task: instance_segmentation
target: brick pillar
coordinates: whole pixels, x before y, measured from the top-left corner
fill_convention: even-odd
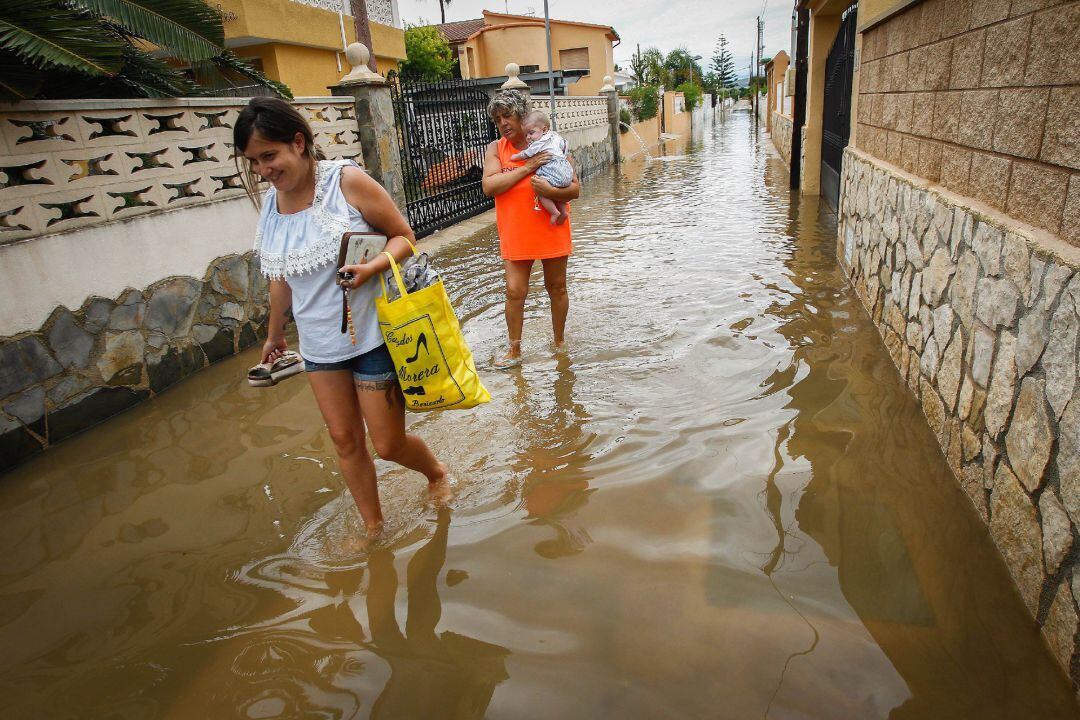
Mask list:
[[[613,151],[613,161],[616,165],[621,163],[619,122],[620,124],[619,109],[619,101],[618,94],[613,84],[611,76],[604,76],[603,81],[603,85],[599,91],[602,96],[606,96],[608,105],[608,116],[610,128],[611,143]]]
[[[400,153],[389,84],[386,79],[368,69],[369,52],[366,47],[358,43],[352,43],[345,54],[353,70],[337,84],[329,88],[334,96],[348,96],[354,99],[359,138],[362,148],[365,170],[386,189],[404,214],[406,209]]]

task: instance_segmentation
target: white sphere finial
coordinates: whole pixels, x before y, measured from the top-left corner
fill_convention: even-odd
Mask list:
[[[603,78],[603,85],[599,91],[601,93],[616,92],[616,89],[613,85],[613,78],[609,75],[605,75]]]
[[[518,77],[520,73],[520,68],[518,64],[512,62],[505,65],[505,72],[508,77],[507,81],[502,84],[501,89],[519,89],[528,88],[527,84]]]
[[[381,75],[370,70],[368,64],[371,56],[368,48],[363,43],[355,42],[348,45],[345,52],[346,58],[351,67],[351,71],[339,81],[344,84],[359,82],[386,81]]]

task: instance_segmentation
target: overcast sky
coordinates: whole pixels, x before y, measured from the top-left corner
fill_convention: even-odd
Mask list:
[[[765,31],[764,37],[765,57],[771,56],[780,50],[789,50],[792,0],[644,0],[548,0],[551,18],[612,25],[621,37],[621,45],[614,48],[615,62],[625,69],[637,43],[643,48],[654,46],[665,52],[684,45],[694,54],[701,55],[706,70],[719,35],[724,34],[735,57],[735,65],[740,75],[745,75],[754,43],[755,19],[764,7]],[[481,17],[484,10],[543,16],[543,0],[452,0],[446,8],[447,22]],[[441,20],[438,0],[398,0],[402,20],[412,23],[437,23]]]

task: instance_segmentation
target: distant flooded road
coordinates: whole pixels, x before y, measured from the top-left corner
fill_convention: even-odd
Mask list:
[[[634,160],[590,179],[572,212],[576,246],[570,265],[569,353],[555,355],[539,271],[526,313],[523,368],[505,373],[490,369],[490,359],[503,348],[502,279],[494,230],[447,248],[437,258],[494,401],[475,410],[413,417],[413,426],[452,469],[459,495],[448,511],[425,506],[424,478],[379,461],[389,539],[374,549],[363,548],[361,523],[337,473],[333,449],[303,376],[266,390],[248,387],[243,377],[256,351],[225,361],[0,478],[0,718],[39,719],[367,718],[934,718],[1065,718],[1077,715],[1073,691],[1047,651],[972,507],[952,477],[931,433],[836,263],[834,218],[814,201],[791,198],[785,168],[742,112],[653,161]]]

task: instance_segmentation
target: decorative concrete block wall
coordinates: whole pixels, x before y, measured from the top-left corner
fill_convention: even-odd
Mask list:
[[[240,196],[244,193],[231,142],[233,123],[246,101],[234,98],[164,100],[108,100],[23,102],[0,112],[0,244]],[[363,164],[352,100],[348,98],[301,98],[294,104],[311,122],[318,144],[329,157],[351,157]]]
[[[774,111],[771,116],[772,127],[771,132],[772,141],[780,154],[789,166],[791,162],[791,155],[793,122],[791,118]]]
[[[839,260],[879,330],[899,372],[920,402],[950,467],[985,522],[1031,614],[1041,626],[1049,645],[1075,683],[1080,682],[1080,657],[1076,644],[1080,590],[1077,538],[1080,525],[1080,391],[1078,345],[1080,321],[1080,250],[941,187],[850,147],[845,151],[841,184]]]
[[[1080,0],[998,1],[925,0],[863,34],[857,108],[856,146],[905,170],[980,201],[1021,221],[1046,230],[1080,247],[1080,55],[1074,49],[1080,33]]]

